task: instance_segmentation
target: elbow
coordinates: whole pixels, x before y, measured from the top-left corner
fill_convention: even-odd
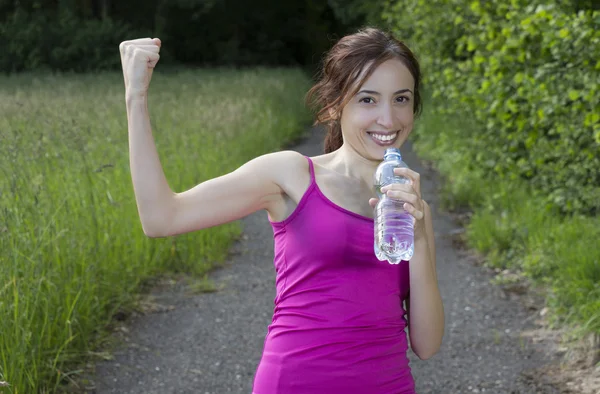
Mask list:
[[[170,216],[168,216],[156,211],[151,215],[142,215],[140,212],[140,220],[143,232],[147,237],[152,238],[163,238],[175,235],[172,231],[172,222],[166,218]]]
[[[431,358],[436,354],[439,352],[439,347],[436,348],[419,351],[414,350],[414,352],[420,360],[427,360]]]
[[[411,341],[411,346],[413,351],[418,358],[422,360],[427,360],[431,358],[438,353],[441,347],[442,343],[442,336],[441,338],[423,343],[417,344]]]
[[[158,223],[145,221],[141,221],[143,231],[146,236],[150,238],[163,238],[169,236],[165,231],[165,226]]]
[[[146,236],[150,238],[162,238],[167,236],[163,234],[155,229],[144,227],[143,226],[143,231]]]

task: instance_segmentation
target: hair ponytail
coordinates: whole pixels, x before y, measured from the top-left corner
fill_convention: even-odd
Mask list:
[[[324,153],[330,153],[335,151],[341,147],[343,143],[342,131],[339,121],[333,120],[326,125],[327,129],[325,138],[324,143]]]

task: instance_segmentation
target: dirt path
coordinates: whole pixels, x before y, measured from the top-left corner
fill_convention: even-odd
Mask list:
[[[263,342],[273,309],[274,281],[272,231],[264,213],[260,212],[243,219],[244,237],[234,247],[226,266],[210,275],[223,290],[212,293],[189,295],[182,283],[154,290],[155,303],[167,306],[164,311],[135,317],[121,334],[123,341],[113,360],[97,363],[91,393],[198,393],[203,394],[250,393],[255,370],[261,354]],[[424,166],[407,145],[403,152],[406,162],[422,176],[423,195],[433,208],[440,284],[446,315],[446,331],[442,350],[430,360],[420,361],[411,353],[411,364],[419,393],[559,393],[557,389],[540,384],[532,368],[551,361],[541,347],[520,336],[522,331],[533,327],[535,313],[526,309],[521,303],[503,295],[502,291],[489,283],[490,274],[469,262],[467,256],[454,246],[451,236],[458,228],[449,216],[437,211],[436,175]],[[321,153],[321,134],[311,130],[305,140],[293,149],[311,156]]]

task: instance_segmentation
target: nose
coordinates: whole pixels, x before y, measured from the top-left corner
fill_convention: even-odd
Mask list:
[[[381,106],[377,122],[377,124],[383,127],[387,130],[391,129],[393,126],[393,114],[391,106],[388,104],[384,104],[386,105]]]

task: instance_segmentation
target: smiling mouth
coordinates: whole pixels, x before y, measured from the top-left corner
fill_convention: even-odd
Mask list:
[[[367,132],[373,141],[379,145],[384,146],[391,145],[396,141],[398,134],[397,130],[396,132],[390,133]]]

